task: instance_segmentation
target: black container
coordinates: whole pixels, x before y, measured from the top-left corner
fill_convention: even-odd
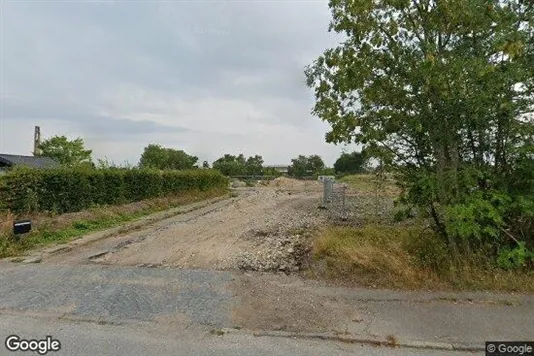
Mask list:
[[[16,235],[24,234],[30,232],[31,230],[32,225],[31,224],[31,220],[19,220],[13,222],[13,233]]]

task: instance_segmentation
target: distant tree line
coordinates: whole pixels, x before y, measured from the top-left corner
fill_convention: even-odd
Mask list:
[[[262,156],[257,155],[246,158],[242,153],[236,156],[229,154],[224,154],[222,157],[213,162],[213,168],[220,171],[223,174],[227,176],[261,175],[263,174],[263,164],[264,162]]]
[[[353,152],[351,153],[342,153],[331,168],[327,168],[322,158],[318,155],[300,155],[292,159],[289,165],[287,175],[298,178],[322,175],[340,175],[366,173],[368,159],[365,152]],[[72,167],[85,166],[96,168],[108,168],[115,165],[106,160],[98,160],[97,164],[93,163],[91,156],[93,150],[87,150],[84,145],[83,139],[79,138],[70,140],[63,136],[54,136],[42,142],[39,147],[41,151],[39,155],[53,158],[64,166]],[[209,162],[204,161],[200,165],[198,157],[189,154],[182,150],[164,147],[158,144],[150,144],[145,147],[137,167],[165,170],[183,170],[205,168],[210,168]],[[247,157],[243,154],[234,155],[226,154],[214,161],[211,168],[219,171],[225,176],[279,176],[283,174],[274,167],[265,167],[262,155],[256,155]]]

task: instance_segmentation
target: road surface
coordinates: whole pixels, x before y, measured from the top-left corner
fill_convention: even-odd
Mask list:
[[[210,355],[231,356],[285,356],[290,355],[301,356],[350,356],[443,356],[450,355],[450,352],[444,351],[400,349],[308,340],[262,337],[255,337],[247,333],[237,331],[220,336],[207,332],[162,329],[152,325],[127,324],[123,325],[100,325],[96,323],[78,322],[51,319],[44,317],[34,317],[15,315],[0,315],[0,333],[3,341],[7,335],[16,334],[27,339],[42,338],[46,335],[50,335],[61,342],[61,350],[47,355],[89,356],[102,355],[125,356],[150,355],[169,356],[206,356]],[[29,355],[25,352],[12,352],[0,345],[0,355]],[[454,356],[475,355],[468,352],[456,352]]]

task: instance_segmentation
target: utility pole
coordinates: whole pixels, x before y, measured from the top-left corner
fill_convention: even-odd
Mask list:
[[[41,155],[41,151],[39,147],[41,143],[41,139],[40,128],[39,126],[35,126],[34,135],[34,146],[33,155],[35,156],[39,156]]]

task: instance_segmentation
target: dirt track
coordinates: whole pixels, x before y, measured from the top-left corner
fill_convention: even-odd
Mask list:
[[[87,262],[114,265],[191,268],[234,269],[245,266],[249,269],[260,269],[265,270],[286,269],[282,262],[296,252],[295,244],[299,238],[298,231],[318,224],[322,216],[316,211],[320,198],[320,191],[304,190],[291,186],[291,190],[275,188],[242,189],[236,198],[168,219],[138,231],[114,237],[63,253],[45,258],[44,263],[70,264]]]
[[[179,268],[185,273],[191,269],[214,270],[297,271],[299,266],[301,246],[306,246],[305,234],[315,226],[324,223],[325,211],[317,209],[321,200],[322,188],[317,182],[302,182],[288,181],[278,186],[238,189],[236,197],[213,204],[200,209],[155,223],[137,231],[108,238],[44,257],[42,263],[53,268],[60,267],[82,268],[87,264],[113,267],[110,272],[127,266],[165,268]],[[307,290],[295,290],[299,279],[281,274],[252,274],[235,272],[231,284],[231,293],[239,297],[239,302],[232,313],[232,322],[241,327],[256,330],[285,330],[306,331],[337,330],[355,317],[356,311],[342,303],[332,303],[331,298],[316,295]],[[117,279],[121,283],[127,283],[126,279]]]

